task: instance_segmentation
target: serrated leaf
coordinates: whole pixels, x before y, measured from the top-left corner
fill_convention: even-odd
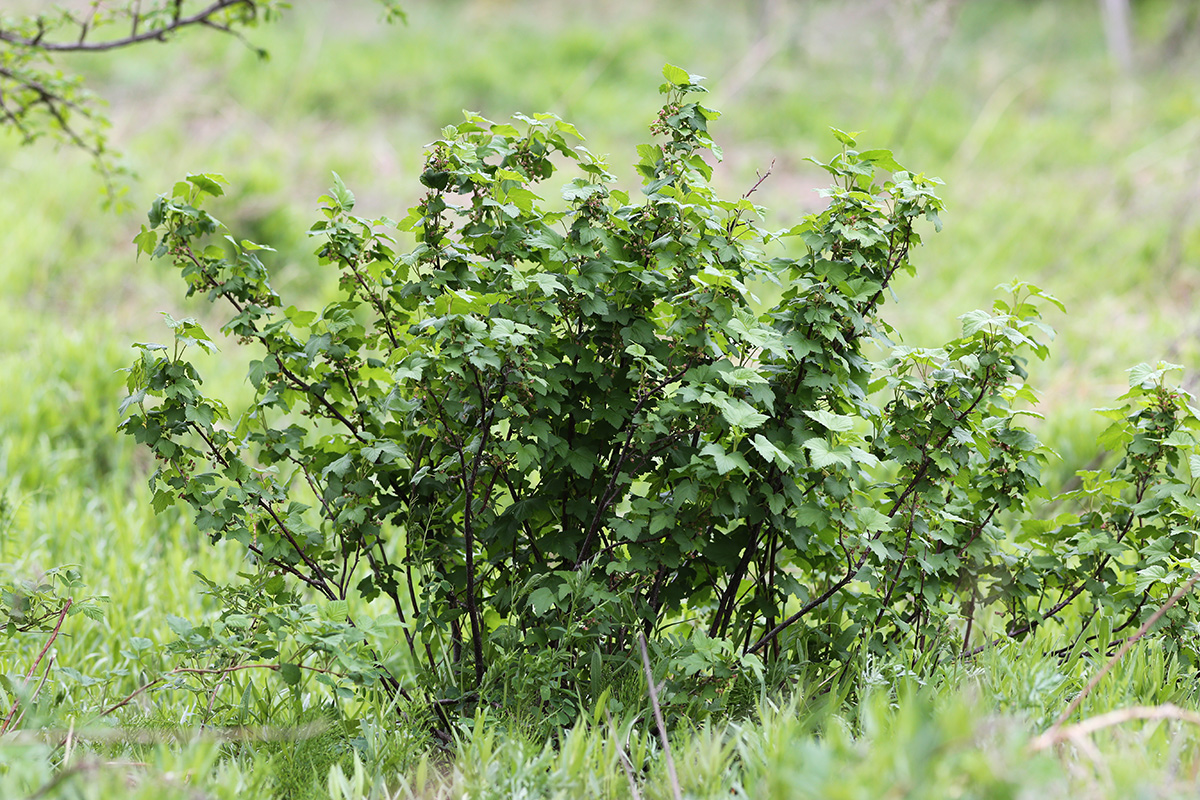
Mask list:
[[[756,434],[751,442],[756,451],[765,459],[774,463],[784,469],[789,469],[795,465],[792,459],[782,450],[777,447],[764,436],[761,434]]]
[[[167,614],[166,619],[168,626],[175,634],[181,638],[185,638],[191,634],[194,628],[191,622],[186,619],[169,614]]]
[[[1128,441],[1131,437],[1124,422],[1115,422],[1097,437],[1097,443],[1101,448],[1109,450],[1117,450]]]
[[[691,83],[690,76],[687,71],[677,66],[668,63],[664,65],[662,72],[663,76],[667,81],[676,86],[683,86]]]
[[[152,254],[156,248],[157,242],[157,233],[143,225],[140,233],[134,237],[133,242],[137,245],[139,254],[141,253]]]
[[[1162,444],[1167,446],[1181,448],[1189,448],[1196,445],[1196,439],[1194,435],[1187,431],[1181,430],[1176,430],[1162,440]]]
[[[866,506],[855,509],[854,514],[856,518],[862,526],[862,530],[874,532],[888,530],[892,528],[892,519],[873,508]]]
[[[745,402],[735,398],[731,398],[723,402],[717,403],[723,417],[730,426],[745,431],[751,430],[760,426],[768,419],[767,415],[761,413]]]
[[[146,398],[147,390],[143,388],[126,397],[120,404],[118,411],[118,415],[123,415],[130,405],[141,403]]]
[[[1127,370],[1129,377],[1128,381],[1131,388],[1142,386],[1153,381],[1158,371],[1151,365],[1143,362],[1132,367]]]
[[[803,443],[803,447],[809,451],[809,456],[812,466],[819,469],[824,469],[839,464],[848,468],[852,466],[853,461],[848,451],[843,448],[834,448],[824,439],[820,437],[813,437]]]
[[[278,671],[280,676],[285,683],[292,686],[298,684],[301,678],[301,670],[298,665],[290,663],[280,663]]]
[[[815,528],[823,527],[828,521],[828,515],[825,510],[814,504],[806,504],[795,509],[795,518],[797,523],[803,526]]]
[[[375,445],[361,449],[362,456],[370,463],[397,464],[402,467],[409,466],[409,462],[402,447],[395,442],[387,440],[380,440]]]
[[[349,612],[348,603],[343,600],[335,600],[326,604],[322,611],[323,618],[335,621],[342,621],[347,617]]]
[[[735,469],[739,469],[744,474],[748,475],[752,472],[749,464],[739,452],[727,452],[715,443],[710,443],[701,450],[701,454],[711,457],[719,473],[723,475]]]
[[[219,183],[227,183],[226,179],[221,174],[189,174],[186,179],[190,183],[201,192],[209,194],[216,197],[225,194]]]
[[[844,448],[854,463],[871,467],[877,467],[880,462],[876,456],[858,447],[852,446]],[[839,446],[835,451],[840,453],[843,447]]]
[[[595,459],[592,455],[572,449],[567,451],[566,455],[566,459],[572,470],[586,480],[591,477],[593,471],[596,465]]]
[[[820,424],[827,429],[838,432],[848,432],[853,429],[854,418],[849,416],[836,414],[823,410],[807,410],[803,412],[809,417]]]
[[[994,320],[991,314],[979,309],[962,314],[959,318],[962,322],[962,330],[963,336],[971,336],[979,331]]]
[[[899,172],[904,171],[904,167],[895,160],[893,154],[890,150],[882,149],[875,149],[859,152],[859,158],[876,164],[891,172]]]
[[[861,131],[845,132],[841,130],[831,127],[830,131],[839,142],[849,147],[856,147],[856,137],[861,134]]]
[[[1155,583],[1162,580],[1166,574],[1165,568],[1161,565],[1153,565],[1137,572],[1137,576],[1135,582],[1135,591],[1141,593]]]
[[[542,616],[546,614],[550,609],[555,607],[557,602],[557,597],[548,587],[541,587],[530,593],[529,602],[531,607],[535,615]]]

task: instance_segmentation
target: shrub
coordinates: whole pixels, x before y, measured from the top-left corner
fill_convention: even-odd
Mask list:
[[[991,310],[964,314],[961,336],[937,349],[892,346],[880,310],[927,224],[940,228],[936,180],[905,170],[887,150],[859,150],[855,135],[834,131],[841,149],[821,166],[832,178],[826,209],[783,231],[766,231],[750,196],[722,200],[709,184],[718,150],[707,131],[717,113],[695,101],[701,79],[668,65],[654,143],[638,146],[641,197],[624,192],[571,125],[547,113],[501,125],[472,114],[428,148],[421,201],[399,222],[353,216],[355,198],[337,176],[314,227],[318,260],[341,273],[339,297],[319,312],[286,304],[272,291],[260,244],[235,239],[200,205],[223,192],[219,175],[192,175],[155,201],[137,242],[140,251],[175,263],[189,289],[233,309],[222,331],[259,352],[248,371],[256,399],[236,413],[204,393],[188,350],[216,348],[195,320],[172,321],[174,345],[143,344],[129,375],[124,429],[151,448],[160,464],[151,481],[156,509],[182,499],[195,509],[197,532],[242,544],[258,563],[254,606],[236,612],[244,654],[280,659],[284,680],[299,681],[298,663],[315,653],[342,664],[322,679],[401,686],[412,673],[442,699],[516,694],[570,718],[577,701],[593,700],[629,659],[638,633],[651,634],[667,659],[662,669],[716,704],[738,677],[761,675],[764,663],[809,663],[818,677],[841,669],[859,652],[900,652],[915,663],[996,635],[1017,636],[1075,606],[1138,616],[1189,572],[1195,526],[1196,414],[1158,369],[1140,368],[1103,444],[1129,453],[1111,474],[1090,473],[1069,499],[1085,513],[1043,521],[1031,506],[1048,452],[1020,421],[1036,395],[1024,384],[1026,358],[1045,358],[1052,331],[1040,321],[1040,306],[1058,301],[1033,285],[1013,282]],[[400,630],[408,656],[388,659],[374,636],[389,615]],[[277,607],[298,607],[306,597],[323,602],[321,630]],[[972,632],[973,621],[997,606],[1008,616],[1004,628]],[[560,188],[545,189],[561,160],[579,171]],[[390,230],[414,235],[415,247],[399,256]]]

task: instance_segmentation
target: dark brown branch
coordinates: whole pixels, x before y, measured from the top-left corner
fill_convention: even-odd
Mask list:
[[[745,200],[755,193],[771,174],[776,161],[772,159],[771,163],[765,173],[761,174],[756,172],[758,179],[742,197]],[[729,222],[726,229],[727,236],[732,236],[734,231],[742,218],[742,210],[740,209]]]
[[[617,482],[625,462],[630,454],[630,446],[638,426],[633,422],[647,401],[668,385],[681,379],[695,363],[689,360],[678,372],[663,379],[659,383],[642,393],[626,424],[629,428],[623,445],[610,457],[609,470],[610,478],[599,503],[588,531],[579,549],[577,559],[574,566],[578,569],[587,556],[589,547],[602,522],[604,513],[615,499],[618,491]]]
[[[496,404],[488,405],[488,394],[483,385],[479,371],[471,368],[480,400],[480,440],[468,477],[464,449],[459,449],[460,461],[464,474],[464,554],[466,573],[466,601],[469,620],[471,625],[476,678],[481,683],[485,671],[482,646],[482,622],[475,593],[476,583],[474,571],[474,491],[491,432],[491,424],[494,419]],[[481,512],[486,505],[486,496],[481,503]],[[501,384],[501,394],[504,388]]]
[[[51,52],[101,52],[117,49],[152,40],[163,41],[171,34],[180,29],[201,24],[228,33],[234,33],[228,27],[211,21],[213,17],[224,10],[241,5],[256,9],[255,0],[219,0],[206,8],[188,17],[179,17],[177,4],[175,14],[170,23],[160,28],[153,28],[137,34],[136,29],[141,16],[134,15],[134,31],[129,36],[101,42],[88,42],[87,37],[92,29],[89,21],[77,23],[80,29],[80,36],[74,42],[44,42],[44,22],[38,18],[39,32],[34,38],[26,38],[7,31],[0,30],[0,40],[11,45]]]
[[[327,588],[317,580],[301,572],[294,566],[277,558],[266,558],[263,551],[259,545],[252,543],[246,547],[257,556],[264,559],[268,563],[275,566],[314,588],[324,594],[330,599],[338,599],[335,597],[330,597]]]
[[[913,502],[910,506],[910,511],[903,551],[899,560],[876,618],[872,627],[876,628],[882,619],[891,601],[895,589],[899,582],[901,574],[911,543],[915,522],[917,503]]]
[[[319,590],[330,600],[338,599],[336,593],[327,585],[330,578],[306,553],[270,504],[265,501],[261,495],[255,495],[255,504],[270,516],[296,553],[312,571],[313,575],[312,580],[306,581]],[[200,427],[193,423],[191,426],[205,442],[209,448],[211,454],[224,466],[228,466],[228,462],[213,442]],[[244,487],[241,481],[234,479],[240,487]]]

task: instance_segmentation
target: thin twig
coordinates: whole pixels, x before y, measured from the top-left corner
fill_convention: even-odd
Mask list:
[[[283,663],[252,663],[250,664],[240,664],[222,668],[176,668],[136,689],[120,701],[100,712],[99,717],[105,716],[126,705],[139,695],[152,688],[166,681],[167,677],[174,675],[189,674],[214,674],[224,676],[234,672],[251,669],[265,669],[278,672],[282,667]],[[347,677],[344,673],[317,667],[300,664],[295,664],[298,669],[339,677]]]
[[[42,660],[57,638],[64,621],[73,602],[73,598],[67,598],[61,611],[57,622],[48,639],[36,658],[30,666],[25,677],[26,686],[36,673]],[[4,721],[0,726],[0,734],[7,732],[17,711],[19,704],[19,699],[15,699]]]
[[[672,755],[668,737],[662,716],[657,695],[657,690],[650,664],[645,637],[644,633],[639,632],[639,645],[645,674],[648,686],[648,692],[660,738],[663,747],[668,773],[674,796],[678,800],[682,800],[682,795]]]
[[[772,173],[776,161],[773,158],[765,173],[760,173],[756,170],[757,181],[743,194],[742,199],[747,200],[752,194],[756,192]],[[735,215],[729,221],[726,228],[727,236],[732,236],[735,229],[742,219],[743,209],[739,209]]]

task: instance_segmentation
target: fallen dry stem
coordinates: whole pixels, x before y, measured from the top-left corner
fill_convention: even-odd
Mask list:
[[[1097,731],[1133,720],[1145,720],[1174,719],[1200,726],[1200,713],[1184,710],[1173,704],[1168,703],[1156,706],[1137,706],[1111,711],[1063,728],[1052,728],[1033,740],[1029,745],[1031,750],[1039,751],[1065,741],[1079,742]]]
[[[1143,624],[1133,636],[1129,637],[1119,649],[1062,712],[1051,727],[1033,742],[1051,739],[1057,735],[1063,724],[1079,706],[1086,697],[1138,640],[1144,636],[1162,616],[1191,590],[1200,578],[1200,573],[1195,573]]]

